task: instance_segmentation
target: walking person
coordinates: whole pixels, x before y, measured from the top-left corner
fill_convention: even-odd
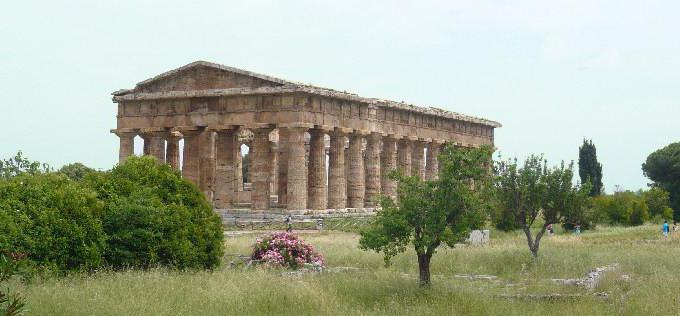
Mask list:
[[[668,222],[665,220],[662,226],[662,230],[665,240],[669,239],[668,238],[668,235],[670,231],[670,228]]]
[[[324,218],[319,217],[316,222],[317,230],[319,231],[323,230],[323,224],[324,226],[323,219]]]
[[[292,232],[293,228],[292,223],[292,218],[289,214],[285,221],[287,225],[287,229],[285,230],[288,232]]]

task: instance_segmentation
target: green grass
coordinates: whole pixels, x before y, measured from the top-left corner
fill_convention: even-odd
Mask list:
[[[360,271],[303,275],[299,277],[282,276],[281,271],[228,267],[233,254],[247,254],[256,234],[249,234],[226,239],[225,264],[214,272],[181,272],[163,269],[147,271],[105,272],[32,281],[18,287],[28,300],[28,315],[249,315],[253,314],[292,315],[557,315],[680,315],[680,236],[669,241],[660,240],[657,225],[631,228],[605,227],[584,233],[579,237],[564,235],[546,237],[542,243],[538,261],[532,260],[521,233],[503,233],[492,231],[492,243],[486,247],[442,248],[432,260],[433,285],[429,290],[417,287],[417,263],[414,253],[408,252],[395,258],[391,267],[385,269],[381,255],[357,249],[358,234],[343,232],[302,233],[302,238],[311,243],[326,256],[330,267],[357,267]],[[609,293],[609,300],[602,300],[588,295],[568,300],[546,301],[514,300],[498,297],[502,294],[536,294],[559,293],[588,294],[583,289],[552,284],[550,278],[579,278],[592,267],[620,263],[618,271],[607,273],[596,291]],[[454,278],[454,274],[491,274],[499,277],[499,282],[471,281]],[[630,275],[631,281],[621,281],[622,274]]]

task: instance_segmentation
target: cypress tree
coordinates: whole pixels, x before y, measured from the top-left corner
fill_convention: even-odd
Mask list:
[[[583,145],[579,147],[579,159],[578,163],[579,169],[579,175],[582,183],[588,181],[593,185],[589,196],[596,196],[601,194],[603,185],[602,182],[602,165],[597,161],[596,148],[592,141],[593,140],[584,140]]]

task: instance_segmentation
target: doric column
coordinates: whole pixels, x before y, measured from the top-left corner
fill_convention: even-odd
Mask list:
[[[397,186],[396,181],[389,178],[389,173],[397,168],[397,141],[394,135],[389,135],[383,138],[383,149],[381,157],[381,187],[383,195],[392,197],[396,197],[396,190]]]
[[[200,168],[200,187],[208,201],[212,202],[213,198],[213,191],[215,167],[215,133],[213,130],[205,129],[199,137],[199,146]]]
[[[426,176],[426,180],[437,180],[439,175],[439,164],[438,157],[440,153],[441,145],[444,142],[435,140],[428,143],[427,155]]]
[[[288,151],[287,194],[287,211],[298,211],[305,210],[307,206],[307,178],[305,169],[306,165],[305,134],[309,127],[300,124],[284,126],[288,131]]]
[[[346,209],[346,189],[345,166],[345,146],[345,136],[349,129],[337,128],[330,135],[329,164],[328,202],[328,208],[335,209]]]
[[[370,207],[376,207],[379,201],[378,201],[381,191],[381,159],[380,155],[381,151],[381,144],[382,134],[374,132],[368,135],[366,153],[366,164],[365,168],[366,172],[366,181],[365,206]]]
[[[165,163],[165,141],[169,134],[164,128],[145,128],[140,131],[142,137],[144,141],[144,145],[145,155],[149,155],[154,157],[161,163]]]
[[[400,172],[405,176],[410,176],[411,174],[412,155],[413,149],[413,141],[409,139],[405,138],[398,141],[398,167]]]
[[[200,181],[200,156],[199,137],[202,132],[202,128],[196,127],[180,127],[175,128],[182,133],[184,140],[182,170],[182,177],[190,181],[199,187]]]
[[[425,180],[425,157],[424,152],[425,146],[425,142],[420,140],[413,141],[413,149],[411,167],[411,175],[415,176],[417,175],[421,180]]]
[[[216,132],[215,145],[216,166],[215,167],[214,202],[215,208],[227,208],[232,207],[235,201],[236,181],[235,164],[235,160],[238,143],[236,136],[236,132],[233,126],[213,127]]]
[[[279,135],[279,141],[278,148],[279,152],[278,161],[278,177],[277,182],[278,188],[277,192],[278,196],[278,203],[279,207],[286,208],[287,204],[287,200],[288,160],[288,132],[287,128],[282,127],[278,129]]]
[[[327,190],[326,165],[325,142],[324,138],[325,134],[325,131],[319,128],[310,130],[310,146],[308,175],[308,208],[312,210],[325,210],[327,207]]]
[[[347,201],[347,197],[349,196],[349,186],[347,182],[347,179],[349,179],[350,157],[349,159],[349,137],[348,137],[345,143],[344,154],[344,161],[345,171],[344,175],[345,183],[345,191],[346,201]],[[346,206],[348,207],[348,203],[346,202]]]
[[[129,156],[134,155],[134,138],[138,132],[133,129],[128,129],[122,128],[124,129],[114,129],[110,131],[115,134],[119,137],[120,142],[119,147],[119,164],[123,164]]]
[[[357,132],[356,132],[349,137],[350,141],[349,148],[349,174],[347,179],[348,193],[348,207],[360,209],[364,207],[365,187],[364,160],[362,153],[362,147],[363,135]]]
[[[141,139],[142,137],[143,143],[143,148],[142,155],[144,156],[151,155],[150,146],[151,143],[149,139],[148,141],[143,134],[140,134]]]
[[[254,139],[252,143],[249,165],[249,174],[251,178],[252,188],[251,196],[252,200],[252,211],[259,211],[268,210],[270,207],[269,198],[270,194],[269,189],[269,178],[271,166],[269,139],[269,134],[273,128],[267,124],[259,125],[252,129],[254,133]]]
[[[179,142],[182,137],[181,133],[176,131],[172,131],[167,139],[167,144],[166,157],[165,161],[175,170],[179,170],[180,157],[179,152]]]
[[[241,147],[242,143],[237,139],[237,148],[236,153],[234,158],[235,160],[235,171],[236,189],[234,189],[238,192],[242,192],[243,190],[243,157],[241,151]]]
[[[270,141],[271,162],[270,179],[270,195],[278,195],[278,157],[279,155],[277,143]]]

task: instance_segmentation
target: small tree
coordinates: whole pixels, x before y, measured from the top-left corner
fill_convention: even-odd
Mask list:
[[[57,172],[63,174],[75,181],[79,181],[84,179],[86,175],[92,172],[95,172],[95,170],[89,167],[88,167],[81,163],[73,163],[66,165],[62,166]]]
[[[20,174],[26,173],[30,174],[45,173],[51,171],[49,165],[35,161],[31,161],[25,157],[20,150],[14,157],[7,159],[0,160],[0,178],[8,178],[16,176]]]
[[[669,197],[670,205],[674,212],[673,216],[674,220],[680,220],[680,141],[669,145],[650,154],[642,165],[643,174],[655,183],[651,184],[654,187],[662,188],[669,193]]]
[[[547,168],[546,163],[542,156],[531,155],[525,162],[523,167],[518,167],[516,159],[498,162],[495,169],[496,176],[495,181],[496,193],[499,205],[505,212],[512,215],[517,226],[521,227],[525,234],[530,252],[536,258],[538,254],[541,239],[549,225],[563,222],[566,217],[576,217],[584,211],[590,186],[576,186],[572,185],[573,173],[573,163],[566,167],[563,162],[559,167]],[[537,218],[542,214],[543,222],[535,236],[531,230]]]
[[[657,187],[653,187],[646,191],[641,191],[640,194],[644,199],[649,211],[650,216],[655,217],[660,217],[666,220],[671,220],[673,215],[673,211],[670,207],[669,193],[662,189]]]
[[[397,201],[384,197],[381,200],[382,209],[368,227],[361,231],[360,247],[365,250],[373,250],[383,253],[387,265],[392,257],[405,251],[407,246],[412,243],[418,259],[420,286],[430,286],[430,260],[442,242],[452,245],[463,238],[468,230],[482,225],[485,217],[482,211],[489,199],[485,198],[488,191],[490,175],[487,163],[491,160],[491,148],[471,149],[457,149],[452,146],[446,146],[440,156],[440,170],[439,181],[423,181],[416,176],[406,177],[394,171],[390,176],[398,182]]]
[[[597,159],[596,148],[591,139],[587,141],[584,138],[583,144],[579,149],[579,157],[578,164],[581,183],[585,183],[589,182],[591,186],[590,196],[596,196],[602,194],[603,183],[602,182],[602,166]]]

